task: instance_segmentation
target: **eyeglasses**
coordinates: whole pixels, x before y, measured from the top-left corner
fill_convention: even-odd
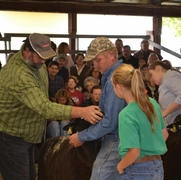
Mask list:
[[[83,60],[83,58],[78,58],[75,60]]]
[[[47,60],[41,58],[36,52],[33,52],[35,58],[39,60],[38,61],[43,63]]]

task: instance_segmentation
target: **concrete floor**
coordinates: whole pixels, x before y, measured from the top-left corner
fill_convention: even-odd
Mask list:
[[[4,180],[3,179],[1,175],[1,172],[0,174],[0,180]],[[38,165],[36,163],[36,169],[38,172]],[[38,180],[38,178],[35,179]]]

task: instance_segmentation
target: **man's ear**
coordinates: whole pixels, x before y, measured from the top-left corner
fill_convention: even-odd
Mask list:
[[[30,52],[28,47],[26,47],[23,51],[23,55],[25,59],[30,56]]]
[[[111,58],[109,59],[113,60],[115,55],[114,51],[111,50],[109,53],[109,55]]]

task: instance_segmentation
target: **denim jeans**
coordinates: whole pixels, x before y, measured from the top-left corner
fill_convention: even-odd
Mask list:
[[[4,180],[35,180],[36,178],[36,173],[34,159],[34,145],[23,140],[22,138],[11,136],[5,133],[1,132],[0,133],[0,169],[3,179]]]
[[[62,120],[61,123],[61,136],[68,136],[68,132],[64,130],[63,131],[63,127],[69,124],[70,123],[65,120]]]
[[[59,121],[51,121],[53,122],[49,123],[46,129],[47,131],[47,137],[49,138],[57,136],[60,136],[61,132],[60,125]]]
[[[99,152],[93,165],[92,174],[90,180],[114,180],[117,178],[119,178],[119,175],[116,168],[118,163],[121,161],[121,157],[118,152],[118,148],[119,140],[118,135],[107,135],[102,138],[102,143],[101,148]]]
[[[135,163],[131,165],[124,170],[124,173],[120,174],[119,177],[120,180],[163,180],[164,178],[164,172],[162,162],[162,160],[158,160],[156,159],[148,162],[136,163]]]

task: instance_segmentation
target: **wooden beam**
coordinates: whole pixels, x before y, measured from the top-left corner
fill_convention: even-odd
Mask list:
[[[154,16],[153,19],[153,41],[158,44],[161,44],[161,37],[162,23],[162,17],[158,16]],[[154,52],[155,50],[159,55],[160,53],[160,49],[154,48]]]
[[[51,12],[68,13],[72,13],[93,14],[99,14],[120,15],[126,15],[147,16],[162,16],[169,17],[181,17],[181,7],[179,6],[169,6],[145,4],[130,4],[112,3],[114,2],[108,3],[104,2],[100,3],[92,2],[78,2],[56,1],[0,1],[0,10],[26,11],[31,12]]]
[[[69,13],[68,16],[68,33],[71,35],[76,35],[77,31],[77,14],[75,13]],[[70,38],[69,40],[69,44],[70,50],[74,50],[77,48],[75,47],[76,39],[74,38]],[[74,60],[75,56],[76,55],[72,55],[72,59]]]

